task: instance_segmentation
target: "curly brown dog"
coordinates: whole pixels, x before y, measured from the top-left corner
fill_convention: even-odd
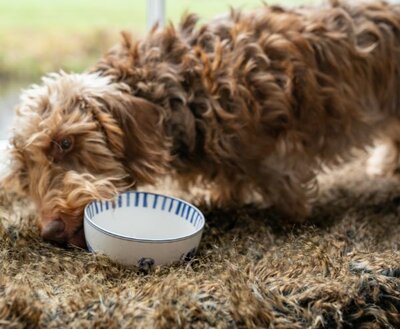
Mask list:
[[[202,184],[211,189],[214,200],[224,206],[234,206],[257,194],[267,204],[273,204],[293,218],[305,218],[316,189],[316,175],[322,167],[337,164],[350,157],[354,149],[369,146],[375,137],[388,136],[391,143],[395,145],[400,109],[400,6],[379,2],[352,6],[332,0],[329,7],[286,9],[266,6],[250,13],[234,11],[229,15],[196,28],[196,16],[188,15],[177,28],[169,26],[161,30],[153,29],[144,40],[135,42],[125,33],[122,44],[114,48],[89,71],[82,74],[51,74],[44,78],[41,86],[33,86],[22,94],[12,139],[12,157],[11,172],[4,182],[31,197],[39,211],[39,225],[44,239],[84,246],[82,215],[84,206],[93,199],[113,198],[118,191],[155,182],[164,175],[172,175],[185,187]],[[379,166],[392,169],[397,166],[397,145],[390,159],[377,164],[376,159],[371,161],[372,171],[380,172]]]

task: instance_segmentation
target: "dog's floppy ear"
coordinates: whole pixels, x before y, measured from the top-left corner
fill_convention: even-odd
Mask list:
[[[144,99],[133,96],[128,92],[124,91],[118,93],[114,93],[107,95],[102,95],[101,99],[97,99],[101,106],[101,112],[96,115],[106,134],[110,147],[112,147],[114,152],[132,171],[136,180],[145,183],[154,183],[157,176],[164,173],[167,165],[170,159],[168,144],[169,140],[165,137],[163,123],[164,119],[162,110],[156,105]]]

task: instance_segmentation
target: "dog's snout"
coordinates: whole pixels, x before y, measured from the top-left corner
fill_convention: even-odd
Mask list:
[[[83,227],[82,227],[76,232],[75,232],[73,236],[68,241],[70,244],[83,249],[87,249],[87,245],[86,243],[84,231]]]
[[[66,241],[65,226],[64,222],[60,219],[57,218],[48,222],[42,229],[41,234],[42,238],[45,240],[51,241],[59,243],[65,243]]]

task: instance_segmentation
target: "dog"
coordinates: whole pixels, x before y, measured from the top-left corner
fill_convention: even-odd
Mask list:
[[[10,142],[10,171],[3,181],[4,187],[15,190],[31,198],[37,207],[39,228],[44,239],[58,243],[85,246],[82,224],[84,205],[95,199],[112,199],[119,192],[157,182],[160,178],[171,176],[185,188],[202,186],[210,190],[213,202],[223,207],[234,207],[256,196],[265,204],[275,206],[289,217],[300,221],[306,218],[317,191],[316,175],[326,167],[337,165],[352,157],[355,149],[364,149],[380,138],[384,144],[369,163],[369,171],[377,175],[397,169],[398,153],[400,105],[400,6],[378,1],[353,5],[338,0],[324,6],[289,9],[267,5],[252,12],[232,10],[230,14],[200,26],[195,15],[186,15],[176,29],[172,24],[162,29],[155,28],[142,40],[134,41],[128,33],[123,33],[122,42],[113,48],[90,69],[82,74],[54,73],[44,77],[42,85],[34,85],[22,93]]]

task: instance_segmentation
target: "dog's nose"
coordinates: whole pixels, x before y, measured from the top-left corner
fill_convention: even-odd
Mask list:
[[[64,222],[60,219],[54,219],[49,222],[42,228],[41,235],[44,240],[47,240],[59,243],[65,243],[66,241],[65,226]]]

